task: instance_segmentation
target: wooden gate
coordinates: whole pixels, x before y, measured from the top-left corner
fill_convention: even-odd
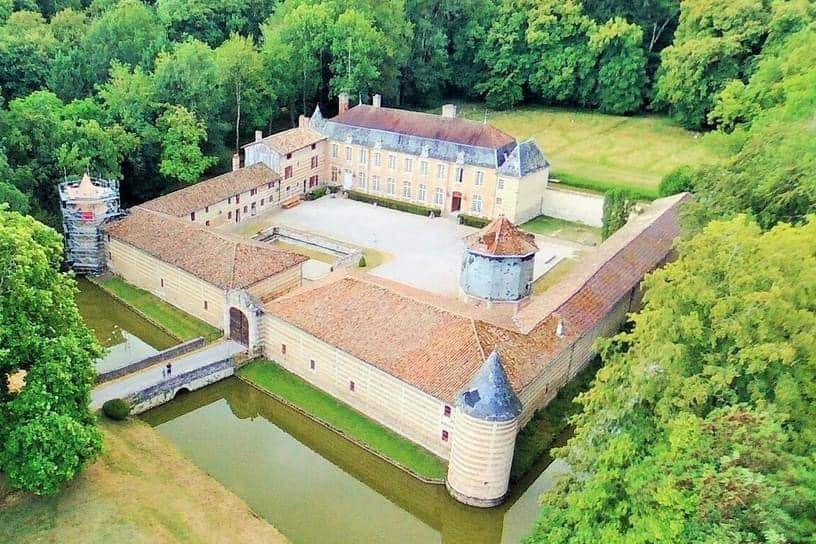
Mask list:
[[[230,319],[230,339],[240,343],[246,346],[249,346],[249,325],[247,317],[238,309],[232,306],[229,311]]]

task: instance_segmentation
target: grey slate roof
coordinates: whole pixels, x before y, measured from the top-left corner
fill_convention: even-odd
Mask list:
[[[545,168],[549,166],[549,163],[541,150],[533,139],[529,139],[519,144],[510,154],[501,166],[498,172],[502,175],[507,175],[517,177],[521,177]]]
[[[486,421],[498,422],[509,421],[519,416],[522,411],[522,405],[512,388],[508,377],[504,369],[498,353],[495,348],[465,389],[457,396],[457,406],[464,412],[472,417]]]
[[[426,156],[433,159],[489,168],[498,168],[517,145],[515,141],[497,149],[463,144],[376,129],[343,124],[324,118],[317,107],[310,120],[310,127],[334,141],[349,143],[421,156]]]

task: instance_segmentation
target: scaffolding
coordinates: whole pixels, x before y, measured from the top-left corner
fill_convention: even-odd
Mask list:
[[[102,225],[110,219],[121,215],[118,181],[93,178],[86,174],[80,179],[69,179],[59,184],[59,191],[63,221],[63,229],[65,240],[67,260],[73,270],[79,274],[99,275],[106,270],[105,246],[103,236]]]

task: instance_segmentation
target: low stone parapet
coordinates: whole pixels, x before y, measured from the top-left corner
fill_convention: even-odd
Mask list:
[[[205,344],[205,340],[202,336],[172,347],[120,368],[98,374],[95,382],[99,384],[114,380],[143,369],[193,351],[202,348]]]

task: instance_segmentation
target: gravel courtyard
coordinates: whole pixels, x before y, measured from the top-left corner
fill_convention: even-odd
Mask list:
[[[390,258],[370,273],[436,293],[454,296],[458,294],[458,277],[464,245],[463,238],[477,229],[456,224],[453,220],[438,218],[432,219],[346,199],[325,197],[314,201],[308,201],[288,210],[278,209],[253,220],[258,226],[257,230],[274,225],[283,225],[310,231],[359,246],[373,248],[388,254]],[[562,259],[572,257],[580,246],[550,238],[536,237],[540,250],[536,258],[535,274],[537,278]]]

